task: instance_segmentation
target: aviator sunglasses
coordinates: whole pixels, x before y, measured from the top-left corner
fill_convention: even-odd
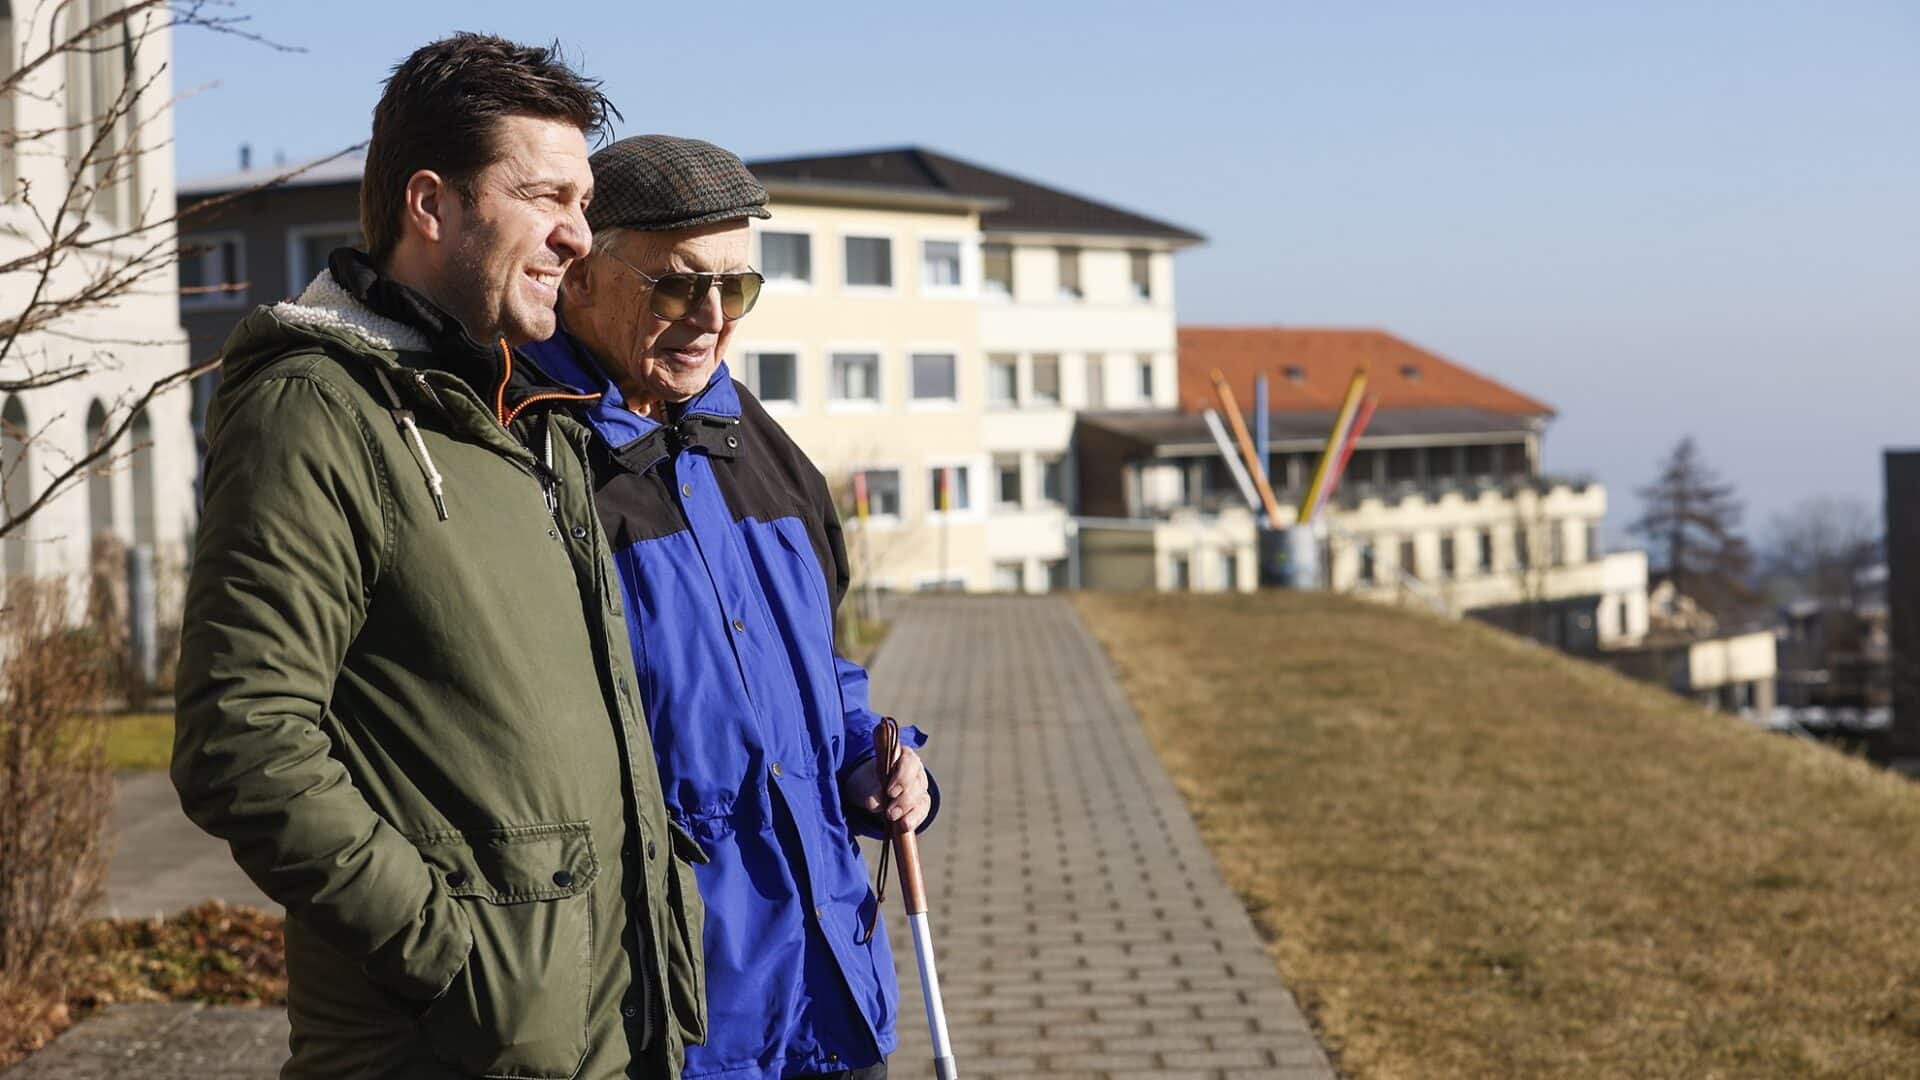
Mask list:
[[[606,252],[607,256],[625,267],[647,282],[651,289],[649,308],[653,315],[667,321],[679,321],[688,317],[710,289],[719,286],[721,311],[726,321],[735,321],[751,311],[757,300],[764,282],[764,276],[755,271],[727,273],[705,273],[671,272],[657,277],[646,273],[612,252]]]

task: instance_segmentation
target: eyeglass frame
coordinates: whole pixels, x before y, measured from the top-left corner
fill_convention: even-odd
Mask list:
[[[669,319],[653,310],[650,299],[648,306],[649,314],[664,321],[677,322],[691,318],[705,298],[704,294],[722,285],[724,279],[730,278],[739,279],[751,276],[759,279],[762,290],[766,282],[765,276],[751,267],[744,271],[713,273],[689,271],[671,271],[658,277],[650,275],[610,250],[598,253],[617,262],[645,281],[651,293],[665,277],[678,274],[696,278],[709,278],[710,282],[706,290],[696,290],[701,294],[697,300],[690,298],[688,311],[677,319]],[[752,309],[752,304],[737,317],[730,317],[725,314],[724,303],[720,306],[724,322],[733,322],[745,317]],[[753,302],[757,304],[758,291]]]

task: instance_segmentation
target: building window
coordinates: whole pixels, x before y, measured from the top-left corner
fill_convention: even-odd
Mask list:
[[[288,272],[286,287],[291,296],[298,296],[313,279],[327,267],[332,251],[340,247],[361,247],[363,243],[358,225],[348,224],[330,226],[295,227],[288,230]]]
[[[962,286],[961,247],[959,241],[941,240],[925,240],[923,244],[923,285],[929,289],[957,290]]]
[[[1078,248],[1070,247],[1057,248],[1058,270],[1058,292],[1062,299],[1079,300],[1083,295],[1080,277],[1080,267],[1081,253]]]
[[[1176,591],[1185,591],[1191,589],[1191,573],[1189,559],[1183,555],[1172,555],[1169,560],[1170,570],[1169,589]]]
[[[1524,571],[1532,568],[1532,554],[1531,531],[1525,527],[1520,527],[1515,534],[1515,554],[1517,566]]]
[[[1024,589],[1024,565],[1019,562],[995,562],[993,566],[992,574],[993,588],[1001,592],[1018,592]]]
[[[1151,354],[1139,354],[1138,359],[1138,383],[1139,395],[1141,402],[1149,404],[1153,403],[1155,386],[1153,358]]]
[[[813,279],[811,264],[811,236],[804,233],[765,231],[760,233],[761,256],[759,269],[769,283],[810,284]]]
[[[957,400],[957,359],[951,353],[916,353],[911,355],[911,397],[917,401],[935,401],[952,402]]]
[[[1101,409],[1106,405],[1104,358],[1102,354],[1095,353],[1086,355],[1085,377],[1086,385],[1086,407],[1090,409]]]
[[[1477,570],[1483,574],[1490,574],[1494,567],[1493,539],[1491,531],[1482,530],[1478,537],[1478,559]]]
[[[1363,541],[1359,551],[1359,579],[1361,583],[1371,585],[1377,582],[1377,570],[1374,543]]]
[[[891,248],[891,239],[883,237],[850,236],[845,238],[845,285],[852,287],[892,288],[893,283]]]
[[[1401,571],[1408,575],[1417,577],[1417,553],[1415,543],[1410,539],[1401,541],[1399,548],[1399,567]]]
[[[1495,474],[1494,447],[1490,445],[1475,445],[1467,447],[1467,473],[1473,477],[1490,477]]]
[[[1045,502],[1056,505],[1064,504],[1064,459],[1060,457],[1048,457],[1040,459],[1041,477],[1041,497]]]
[[[1152,299],[1151,261],[1150,252],[1136,250],[1129,252],[1131,286],[1135,298],[1143,301]]]
[[[13,36],[10,0],[0,0],[0,81],[11,76],[16,62],[13,49]],[[12,146],[6,154],[0,156],[0,204],[12,203],[16,194],[18,146]],[[12,90],[0,91],[0,132],[15,133],[17,129],[15,123]]]
[[[1010,354],[991,354],[988,358],[989,404],[1000,407],[1010,407],[1018,403],[1018,358]]]
[[[929,470],[929,504],[935,512],[963,512],[971,508],[969,485],[969,469],[967,465],[938,466]]]
[[[880,357],[874,353],[835,353],[831,360],[831,398],[836,401],[877,403],[880,399]]]
[[[1401,447],[1387,450],[1387,478],[1389,482],[1415,482],[1419,477],[1418,449]]]
[[[87,481],[90,521],[89,536],[94,538],[114,534],[114,507],[112,473],[105,469],[89,470]],[[89,409],[86,420],[86,446],[89,451],[100,445],[107,428],[108,414],[102,402],[96,399]]]
[[[156,474],[151,421],[143,408],[134,415],[130,430],[132,450],[133,538],[135,543],[151,547],[157,545]]]
[[[1006,244],[984,244],[982,250],[982,265],[983,291],[990,295],[1011,297],[1014,285],[1012,247]]]
[[[1450,535],[1446,535],[1441,538],[1440,545],[1440,574],[1442,578],[1452,578],[1457,574],[1456,557],[1456,545],[1455,538]]]
[[[1238,567],[1239,561],[1236,553],[1232,551],[1226,551],[1221,553],[1220,570],[1221,588],[1226,591],[1237,591],[1238,585]]]
[[[132,30],[125,19],[117,25],[102,25],[119,5],[107,0],[88,0],[67,5],[68,23],[64,37],[78,41],[65,55],[66,173],[71,179],[84,168],[89,176],[72,184],[72,206],[116,224],[122,221],[128,192],[139,192],[139,152],[132,142],[141,88],[134,80],[134,48]],[[0,2],[0,19],[12,5]]]
[[[1022,471],[1020,459],[1017,455],[1004,455],[996,458],[994,465],[995,475],[995,504],[1004,508],[1018,508],[1022,503]]]
[[[8,398],[0,412],[0,501],[7,519],[24,512],[32,500],[32,446],[28,415],[19,395]],[[32,575],[33,563],[30,536],[34,523],[30,520],[0,539],[0,566],[9,580]]]
[[[1598,524],[1594,522],[1588,522],[1585,527],[1586,549],[1585,553],[1586,561],[1590,562],[1599,560],[1602,554]]]
[[[901,514],[900,498],[901,488],[899,469],[866,469],[859,474],[864,477],[868,503],[868,513],[870,517],[896,518]]]
[[[1567,559],[1566,542],[1566,532],[1563,524],[1559,522],[1549,522],[1548,529],[1549,552],[1548,556],[1550,565],[1558,567],[1566,565]]]
[[[242,307],[248,303],[244,239],[239,232],[186,235],[180,239],[179,273],[181,290],[181,306],[186,309],[213,309]]]
[[[1060,364],[1058,354],[1036,354],[1032,361],[1032,403],[1043,405],[1057,405],[1060,401]]]
[[[764,403],[797,403],[797,355],[790,352],[749,352],[746,358],[746,383],[754,395]]]

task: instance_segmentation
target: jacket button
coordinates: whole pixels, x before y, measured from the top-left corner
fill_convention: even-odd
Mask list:
[[[574,876],[571,872],[564,870],[554,872],[552,879],[555,885],[564,888],[572,886],[575,880]]]
[[[621,1012],[624,1017],[630,1020],[637,1017],[639,1011],[637,1006],[630,1002],[621,1004]]]
[[[550,539],[558,540],[559,536],[558,531],[550,527],[547,534]]]
[[[689,483],[683,483],[680,488],[682,496],[691,496],[693,492],[692,485]]]
[[[784,775],[781,763],[775,762],[770,766],[770,771],[773,777],[780,778]]]
[[[728,435],[725,440],[726,445],[730,448],[737,448],[739,444],[739,441],[737,437],[732,435]]]
[[[657,859],[657,849],[655,841],[649,840],[646,846],[646,856],[649,861]]]
[[[580,525],[574,525],[571,530],[571,534],[576,540],[585,538],[588,534],[586,528]]]
[[[447,874],[445,879],[448,886],[454,888],[462,888],[467,884],[469,879],[467,874],[463,871],[455,870]]]
[[[733,629],[737,632],[744,632],[746,628],[744,620],[735,618],[731,624]]]

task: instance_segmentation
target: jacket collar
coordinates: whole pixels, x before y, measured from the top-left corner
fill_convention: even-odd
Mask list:
[[[558,385],[526,355],[507,346],[503,338],[486,347],[476,342],[459,320],[423,294],[384,275],[364,253],[346,246],[331,252],[326,277],[386,326],[402,328],[408,346],[425,354],[416,365],[452,375],[469,385],[504,427],[527,407],[540,402],[583,399],[584,394]]]
[[[586,400],[581,413],[620,465],[640,473],[682,449],[698,447],[719,458],[737,458],[741,447],[740,400],[725,360],[718,364],[706,388],[682,405],[670,408],[667,423],[629,411],[618,387],[609,380],[581,343],[563,330],[547,341],[528,346],[526,352],[560,387]]]

